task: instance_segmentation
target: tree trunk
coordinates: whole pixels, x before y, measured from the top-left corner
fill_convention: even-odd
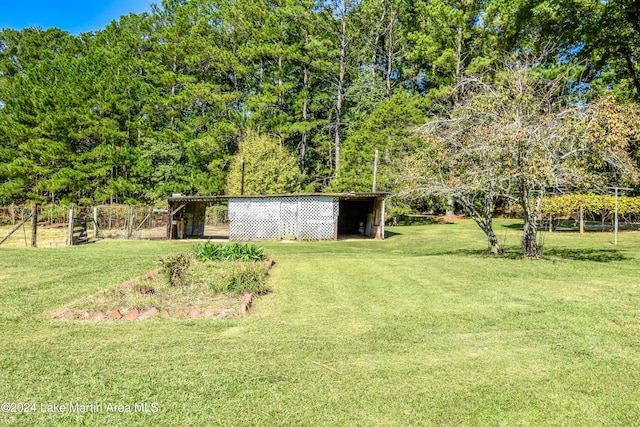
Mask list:
[[[633,81],[636,92],[636,98],[640,96],[640,80],[637,75],[631,54],[628,48],[624,48],[624,55],[626,63],[627,68]]]
[[[342,111],[342,107],[344,96],[345,70],[346,66],[347,30],[347,19],[346,2],[343,2],[341,13],[340,53],[339,56],[339,69],[338,84],[336,98],[336,116],[334,142],[335,148],[335,176],[338,177],[340,166],[340,157],[341,145],[340,132]]]
[[[491,227],[487,229],[486,233],[488,240],[489,247],[490,253],[495,254],[503,254],[504,250],[500,247],[497,237]]]
[[[391,77],[393,70],[393,62],[394,50],[395,46],[394,33],[395,16],[393,10],[391,10],[390,18],[389,22],[387,38],[387,64],[385,76],[386,82],[386,99],[390,99],[391,95]]]
[[[177,83],[175,82],[177,71],[177,57],[175,54],[173,57],[173,64],[172,68],[173,74],[172,79],[173,77],[174,81],[171,88],[171,99],[172,105],[175,102],[176,86]],[[171,113],[170,124],[170,128],[171,130],[175,130],[175,117],[174,112],[175,110],[173,106],[171,106],[170,109]]]
[[[504,250],[500,247],[497,236],[496,236],[492,226],[492,222],[491,219],[481,218],[476,215],[471,215],[471,218],[475,221],[485,234],[487,236],[489,249],[490,253],[495,254],[503,254]]]
[[[282,61],[282,50],[280,47],[280,51],[278,57],[278,108],[281,112],[284,108],[284,103],[282,89],[283,81],[282,77],[283,73],[282,68],[283,68]]]
[[[538,227],[537,220],[544,195],[544,190],[538,190],[529,188],[530,183],[525,181],[519,184],[520,191],[519,202],[523,210],[523,216],[524,220],[523,229],[523,233],[521,241],[521,246],[523,251],[523,255],[527,258],[538,259],[542,257],[542,251],[537,242],[537,237]]]
[[[454,212],[455,207],[455,203],[453,198],[452,197],[448,197],[447,200],[447,206],[445,214],[445,217],[451,217],[455,216],[455,210]]]
[[[305,63],[303,67],[303,87],[304,97],[302,105],[302,118],[304,122],[308,122],[308,105],[309,83],[309,66]],[[305,169],[305,162],[307,146],[308,142],[307,141],[308,136],[306,128],[302,133],[301,138],[299,154],[299,168],[301,173],[304,173]]]
[[[493,229],[492,218],[494,205],[494,201],[492,195],[486,195],[483,208],[479,211],[474,201],[472,200],[468,200],[458,199],[467,214],[481,229],[487,237],[490,254],[503,254],[503,250],[500,246],[496,235]],[[454,202],[453,197],[448,197],[452,204]]]
[[[521,191],[521,197],[520,202],[523,209],[524,216],[523,233],[521,243],[524,257],[535,259],[541,258],[542,252],[537,242],[537,230],[538,232],[537,220],[540,207],[544,194],[541,190],[535,197],[531,206],[530,193],[527,189]]]
[[[537,259],[541,258],[541,250],[537,242],[537,225],[536,218],[525,218],[524,226],[523,228],[522,243],[523,255],[528,258]]]
[[[372,45],[373,46],[371,58],[371,68],[372,76],[375,77],[376,73],[376,67],[378,55],[378,47],[380,38],[382,34],[386,17],[388,3],[389,2],[385,1],[382,15],[379,23],[377,27],[376,25],[375,37],[374,41]]]

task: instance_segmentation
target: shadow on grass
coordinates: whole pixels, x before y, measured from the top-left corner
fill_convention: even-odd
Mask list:
[[[586,261],[603,263],[629,260],[629,258],[617,250],[595,249],[544,249],[543,256],[539,261],[553,261],[558,259],[578,261]],[[447,250],[427,252],[417,252],[410,254],[416,256],[451,256],[474,257],[489,258],[498,260],[502,259],[517,260],[525,259],[519,247],[504,248],[504,253],[500,255],[490,253],[488,249],[465,249]]]
[[[385,239],[392,238],[399,235],[403,235],[404,234],[396,231],[390,231],[387,229],[385,229]]]
[[[410,252],[406,255],[421,256],[452,256],[473,257],[477,257],[497,259],[523,259],[522,252],[517,249],[506,249],[502,255],[494,254],[490,253],[489,249],[457,249],[455,250],[437,250],[427,251],[429,250]]]
[[[79,241],[74,242],[73,246],[78,246],[91,245],[100,241],[104,239],[101,237],[90,237],[92,238],[87,238],[87,240]]]
[[[596,249],[548,249],[543,252],[544,258],[557,258],[580,261],[602,262],[602,263],[628,260],[628,257],[616,250]]]
[[[523,229],[523,223],[513,223],[511,224],[503,224],[502,227],[505,228],[513,230],[518,230],[522,231]]]
[[[428,225],[438,223],[438,221],[434,215],[404,215],[399,217],[398,223],[394,226],[402,226],[423,225]]]

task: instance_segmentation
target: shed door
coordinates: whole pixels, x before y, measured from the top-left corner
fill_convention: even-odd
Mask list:
[[[291,200],[286,200],[281,202],[281,209],[280,216],[282,229],[281,232],[282,238],[288,240],[294,240],[297,238],[298,222],[298,202],[295,198]]]

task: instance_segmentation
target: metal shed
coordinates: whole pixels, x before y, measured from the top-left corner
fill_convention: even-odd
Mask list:
[[[303,240],[307,241],[328,240],[337,240],[339,236],[359,235],[377,239],[384,239],[384,203],[387,193],[306,193],[300,194],[225,196],[175,196],[169,199],[169,216],[167,238],[204,237],[205,212],[207,206],[216,203],[228,203],[229,233],[229,240],[237,241],[284,240]]]

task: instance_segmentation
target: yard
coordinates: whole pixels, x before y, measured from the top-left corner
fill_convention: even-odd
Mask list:
[[[258,298],[247,317],[228,319],[153,319],[142,322],[49,320],[51,314],[69,302],[157,268],[159,258],[187,250],[193,243],[158,241],[101,241],[85,246],[40,248],[0,247],[0,402],[14,403],[26,413],[4,412],[10,405],[3,404],[0,425],[242,425],[452,425],[639,425],[640,413],[640,232],[621,233],[619,246],[613,247],[610,233],[544,233],[545,259],[537,262],[518,257],[519,230],[514,222],[501,222],[496,228],[508,251],[502,258],[485,255],[486,239],[472,222],[463,221],[457,223],[389,228],[387,241],[352,241],[263,245],[277,261],[269,276],[274,293]]]

